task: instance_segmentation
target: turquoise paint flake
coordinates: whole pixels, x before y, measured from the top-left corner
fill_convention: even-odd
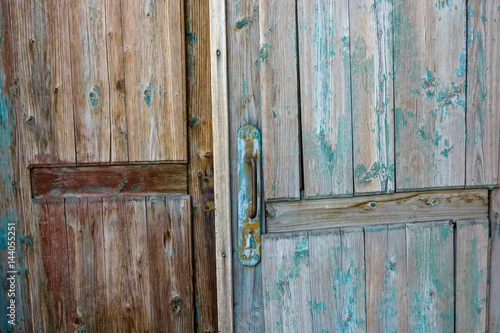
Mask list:
[[[144,101],[146,102],[147,106],[151,108],[151,106],[153,98],[154,93],[154,89],[151,82],[149,84],[144,91]]]

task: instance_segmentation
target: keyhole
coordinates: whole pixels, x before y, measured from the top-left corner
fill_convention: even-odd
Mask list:
[[[249,229],[249,236],[247,246],[246,248],[249,249],[254,249],[255,247],[255,240],[253,234],[253,229]]]

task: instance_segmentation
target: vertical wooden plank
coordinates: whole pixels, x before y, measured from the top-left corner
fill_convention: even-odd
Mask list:
[[[22,94],[25,110],[23,117],[27,148],[28,160],[30,164],[68,163],[75,163],[75,147],[72,88],[70,45],[68,14],[68,3],[53,0],[40,2],[33,0],[19,5],[19,11],[24,14],[19,16],[20,28],[19,32]]]
[[[109,88],[107,59],[106,32],[107,19],[105,5],[105,1],[97,0],[71,0],[68,6],[69,24],[72,37],[70,41],[71,53],[71,74],[73,90],[76,151],[76,159],[78,163],[110,162],[110,133]]]
[[[278,236],[262,235],[262,264],[263,276],[265,323],[267,332],[308,332],[312,330],[312,314],[309,304],[311,300],[309,267],[310,263],[308,238],[307,233],[300,233],[295,235],[289,234],[282,234]]]
[[[394,111],[393,88],[394,83],[393,62],[392,0],[375,2],[367,0],[355,0],[349,2],[349,26],[351,42],[350,47],[352,68],[351,73],[353,135],[354,189],[355,193],[394,192]]]
[[[474,0],[469,2],[468,25],[469,31],[467,31],[468,44],[467,51],[468,66],[467,75],[467,112],[466,185],[498,185],[498,176],[500,172],[499,161],[500,112],[494,112],[499,108],[500,102],[499,92],[500,50],[500,20],[499,1]]]
[[[194,264],[195,318],[196,330],[200,332],[217,332],[217,302],[216,285],[215,236],[214,222],[215,212],[206,210],[206,205],[209,201],[213,201],[213,186],[208,186],[207,177],[213,177],[213,150],[210,64],[207,60],[210,55],[210,50],[209,11],[209,1],[187,0],[186,6],[187,34],[186,32],[188,72],[187,79],[187,98],[189,126],[188,125],[189,149],[188,180],[189,195],[191,195],[193,206],[192,216],[193,220],[193,248]]]
[[[125,90],[124,55],[122,23],[122,18],[121,1],[105,0],[106,31],[107,67],[109,78],[109,98],[110,130],[111,134],[110,145],[111,152],[110,156],[111,162],[126,162],[129,160],[128,141],[128,129],[127,108]]]
[[[453,236],[453,226],[446,222],[437,222],[408,224],[406,229],[407,245],[407,276],[408,280],[407,295],[408,331],[423,331],[454,332],[454,283]]]
[[[465,179],[464,161],[465,151],[465,60],[466,56],[465,27],[465,0],[455,0],[435,2],[423,1],[394,0],[394,12],[395,52],[394,59],[396,88],[395,95],[396,185],[397,189],[408,189],[438,187],[463,186]]]
[[[342,332],[366,332],[367,326],[366,308],[365,261],[364,234],[362,228],[346,228],[341,230],[342,238],[342,257],[341,261],[342,265],[342,270],[340,276],[340,295],[342,318],[338,318],[339,324],[338,330]]]
[[[304,194],[306,198],[346,195],[353,194],[351,103],[349,36],[349,8],[347,0],[334,2],[322,0],[309,1],[298,0],[299,61],[300,75],[300,92],[304,186]],[[288,36],[277,30],[280,35],[276,38],[293,47],[292,36]],[[283,166],[276,172],[292,180],[295,179],[282,171],[286,169]],[[289,149],[294,148],[294,137],[282,139],[291,145]],[[294,95],[296,93],[293,86],[280,89]],[[275,71],[279,70],[276,63],[270,61],[268,66],[273,66]],[[293,167],[295,160],[289,159],[287,169]],[[280,114],[274,122],[283,123],[283,119]],[[271,182],[274,178],[266,178],[266,182]],[[289,63],[285,63],[289,68],[295,68]],[[293,60],[293,56],[288,56],[287,61]],[[290,113],[294,113],[293,104]],[[292,4],[286,6],[292,9]],[[265,95],[263,90],[263,101]]]
[[[340,305],[340,299],[341,295],[339,278],[341,270],[341,238],[339,228],[329,232],[321,231],[309,232],[310,266],[311,302],[310,306],[312,314],[313,332],[335,332],[339,326],[338,324],[342,317],[342,313]]]
[[[128,126],[128,135],[129,157],[130,161],[158,161],[162,160],[181,161],[187,161],[187,140],[185,88],[184,39],[184,23],[183,2],[175,1],[162,1],[150,0],[146,1],[132,0],[123,0],[122,5],[122,18],[124,53],[126,103]]]
[[[487,296],[488,254],[489,246],[489,229],[488,220],[482,221],[458,221],[456,233],[456,288],[455,292],[456,296],[456,312],[455,316],[456,332],[486,332],[487,305],[486,307]]]
[[[266,199],[288,199],[292,200],[300,198],[300,165],[299,120],[297,58],[296,11],[295,0],[278,1],[260,0],[259,7],[261,82],[263,155],[264,189]]]
[[[234,2],[229,2],[226,8],[227,18],[227,24],[224,32],[227,36],[227,62],[228,84],[231,88],[228,92],[228,106],[231,111],[229,115],[229,138],[235,138],[239,129],[246,124],[251,124],[261,129],[262,120],[260,82],[260,42],[259,13],[259,0],[242,0]],[[262,293],[262,266],[248,267],[240,264],[238,256],[236,254],[233,258],[233,274],[234,278],[233,289],[234,319],[235,331],[245,331],[260,332],[264,331],[264,307]],[[230,145],[231,164],[230,165],[231,193],[237,193],[238,189],[237,160],[237,144]],[[233,209],[232,214],[233,228],[232,226],[233,249],[238,249],[238,228],[237,209]],[[231,196],[231,207],[237,207],[237,196]]]
[[[488,307],[488,323],[487,323],[489,332],[500,332],[500,188],[495,188],[490,193],[490,209],[489,213],[491,236],[491,245],[489,263],[489,284]]]

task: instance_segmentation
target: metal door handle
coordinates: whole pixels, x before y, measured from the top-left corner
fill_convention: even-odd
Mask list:
[[[257,169],[255,157],[251,154],[253,153],[248,152],[245,156],[245,162],[250,165],[251,170],[252,180],[251,194],[252,200],[250,209],[247,209],[247,215],[250,219],[254,219],[256,217],[257,213]]]

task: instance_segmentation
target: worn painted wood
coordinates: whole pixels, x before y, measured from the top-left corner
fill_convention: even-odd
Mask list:
[[[385,195],[335,199],[310,200],[306,201],[267,203],[266,208],[266,218],[267,232],[277,232],[297,230],[305,230],[354,225],[365,225],[413,222],[441,219],[472,219],[487,218],[488,210],[488,191],[481,189],[473,190],[458,190],[400,193]]]
[[[69,12],[69,2],[61,2],[53,0],[40,2],[32,0],[17,5],[17,13],[24,13],[17,17],[17,25],[19,40],[20,82],[22,89],[22,97],[24,110],[23,116],[17,120],[24,122],[23,130],[26,137],[26,152],[30,164],[69,163],[75,163],[75,147],[71,61],[70,49]]]
[[[187,193],[186,164],[159,164],[157,165],[98,166],[89,167],[45,168],[34,168],[31,174],[33,198],[71,197],[75,196],[86,197],[91,196],[100,197],[122,195],[133,195],[163,193]]]
[[[395,51],[394,60],[396,89],[395,94],[396,189],[407,189],[464,186],[465,176],[465,107],[466,47],[465,32],[466,26],[465,13],[466,9],[464,0],[453,0],[442,2],[394,0],[394,39]]]
[[[457,332],[486,332],[487,304],[488,253],[489,249],[489,223],[487,219],[474,221],[472,220],[466,221],[462,220],[457,222],[455,255],[456,259],[456,285],[455,296],[456,307],[455,322]]]
[[[205,205],[208,201],[213,200],[213,187],[207,186],[206,177],[213,177],[213,148],[210,69],[210,62],[206,61],[210,55],[209,6],[207,1],[191,0],[186,3],[187,34],[186,32],[187,52],[186,60],[188,68],[187,79],[188,132],[189,140],[188,186],[193,205],[192,217],[193,221],[193,245],[196,330],[200,332],[217,332],[217,309],[216,276],[214,212],[206,211]]]
[[[277,199],[296,200],[300,198],[300,166],[299,115],[297,53],[296,11],[295,1],[290,0],[282,1],[260,0],[259,5],[260,51],[262,127],[262,136],[264,183],[265,199]]]
[[[467,70],[467,139],[466,162],[466,184],[474,186],[481,185],[498,185],[498,176],[500,172],[499,159],[500,113],[494,111],[499,108],[500,103],[499,90],[500,52],[500,20],[499,1],[486,1],[476,0],[469,3],[467,40],[467,57],[468,61]]]
[[[304,194],[306,198],[326,197],[353,194],[351,104],[351,98],[349,36],[349,7],[347,1],[332,2],[321,0],[310,1],[301,0],[297,2],[298,12],[298,27],[300,83],[301,131],[303,160]],[[289,47],[293,46],[293,36],[288,36],[281,33],[279,39]],[[288,149],[295,149],[294,136],[283,140],[289,145]],[[284,171],[293,167],[289,165],[276,172],[280,175],[286,176]],[[291,63],[293,55],[286,55],[289,67],[295,66]],[[294,86],[287,88],[290,94],[295,94]],[[266,178],[267,183],[280,178],[276,175],[273,179]],[[278,71],[275,63],[269,63]],[[289,182],[295,178],[288,176]],[[294,112],[292,103],[290,113]],[[276,121],[283,122],[279,116]],[[273,127],[279,128],[280,122]],[[288,5],[289,11],[294,6]],[[286,162],[295,163],[293,159]]]
[[[267,332],[309,332],[312,328],[312,313],[310,309],[311,296],[310,291],[310,278],[309,269],[310,263],[308,237],[307,233],[294,234],[285,234],[277,236],[262,236],[262,260],[265,322]]]
[[[218,330],[225,332],[233,332],[233,289],[231,223],[231,207],[230,176],[229,127],[228,92],[226,16],[226,2],[210,0],[210,54],[211,72],[213,131],[214,163],[214,199],[217,204],[215,218],[216,250]]]
[[[391,332],[406,331],[407,326],[406,301],[406,274],[407,270],[406,261],[406,250],[405,225],[378,225],[364,228],[365,234],[366,291],[367,313],[367,330],[371,332]]]
[[[408,326],[407,331],[412,332],[419,331],[454,332],[454,279],[453,226],[448,221],[438,222],[408,224],[406,229],[407,249],[407,304]]]
[[[349,25],[351,61],[351,79],[352,105],[354,190],[355,194],[385,192],[394,192],[395,169],[394,162],[394,104],[393,95],[394,91],[393,58],[393,38],[392,19],[393,11],[392,0],[375,2],[366,0],[355,0],[349,2]]]
[[[489,215],[491,236],[490,240],[491,244],[489,262],[489,288],[488,301],[488,319],[487,326],[490,332],[500,332],[500,188],[495,188],[490,193],[490,208]]]
[[[110,90],[106,41],[106,29],[107,23],[106,2],[101,0],[88,0],[84,1],[69,1],[68,14],[71,19],[67,20],[72,37],[70,41],[71,76],[72,86],[75,129],[76,159],[77,163],[85,163],[108,162],[110,158],[110,117],[109,102]]]
[[[129,156],[129,161],[187,161],[187,144],[184,39],[184,7],[182,2],[174,1],[153,1],[125,0],[121,2],[125,75],[125,83]]]

